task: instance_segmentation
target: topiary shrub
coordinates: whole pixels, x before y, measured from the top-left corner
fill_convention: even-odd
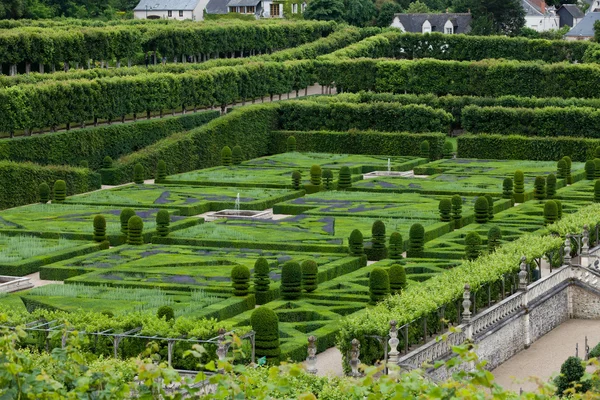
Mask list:
[[[461,228],[462,224],[461,222],[462,218],[462,205],[463,201],[461,196],[457,194],[456,194],[451,198],[452,206],[452,217],[454,221],[454,228],[459,229],[457,228]]]
[[[364,250],[363,235],[358,229],[354,229],[351,233],[348,240],[349,248],[349,252],[351,256],[360,256],[364,255]]]
[[[545,202],[544,209],[544,221],[546,225],[550,225],[558,220],[558,207],[555,201],[551,200]]]
[[[443,222],[448,222],[452,220],[452,203],[450,199],[449,198],[445,198],[441,200],[440,199],[439,206],[440,220]]]
[[[600,146],[597,146],[594,151],[594,158],[600,158]]]
[[[599,358],[600,356],[600,343],[598,343],[589,353],[589,358]]]
[[[244,159],[242,150],[240,146],[238,145],[237,145],[233,147],[232,152],[232,161],[233,165],[240,165],[243,161]]]
[[[103,160],[102,164],[102,168],[104,169],[108,169],[112,168],[113,162],[112,158],[110,156],[106,156]]]
[[[352,182],[351,173],[349,167],[345,166],[342,166],[339,171],[338,186],[338,190],[342,190],[348,188],[352,186]]]
[[[542,176],[538,176],[535,178],[534,187],[534,199],[538,200],[542,200],[545,199],[546,195],[545,185],[546,183],[545,178]]]
[[[232,164],[232,151],[230,147],[228,146],[224,146],[221,151],[221,165],[226,166],[231,166]]]
[[[407,252],[407,257],[421,257],[424,249],[424,239],[425,231],[423,226],[418,223],[414,223],[411,227],[409,231],[409,244]]]
[[[563,159],[562,159],[558,161],[557,166],[557,178],[560,179],[564,179],[566,178],[566,174],[567,164],[565,160]]]
[[[381,260],[387,258],[386,237],[386,230],[385,225],[381,220],[376,220],[372,226],[372,244],[371,259],[375,261]]]
[[[571,184],[573,183],[573,179],[571,173],[572,162],[570,157],[568,156],[566,156],[562,158],[565,162],[566,163],[565,176],[566,183],[570,185]]]
[[[318,286],[318,265],[315,261],[311,260],[306,260],[301,264],[302,278],[302,287],[305,291],[309,293],[315,291]]]
[[[488,231],[487,235],[488,251],[489,253],[493,253],[500,245],[500,241],[502,238],[502,233],[501,229],[497,226],[492,226]]]
[[[50,200],[50,189],[47,183],[44,182],[39,185],[39,191],[40,203],[45,204]]]
[[[600,158],[596,158],[593,160],[595,167],[595,179],[599,179],[600,177]]]
[[[302,176],[300,171],[293,171],[292,174],[292,186],[294,190],[299,190],[301,186],[301,184]]]
[[[443,151],[444,158],[449,159],[453,158],[454,147],[450,141],[446,141],[444,144]]]
[[[474,205],[475,219],[477,223],[483,224],[488,222],[489,217],[489,213],[488,208],[489,208],[489,204],[487,200],[484,196],[479,196],[476,200]]]
[[[163,319],[163,316],[167,322],[168,321],[174,320],[175,316],[173,308],[169,306],[162,306],[158,309],[157,314],[158,319]]]
[[[590,390],[591,386],[590,380],[581,380],[585,373],[585,368],[580,358],[571,356],[562,364],[559,376],[555,378],[554,383],[557,386],[556,395],[560,396],[567,395],[566,390],[571,389],[578,393],[584,393]]]
[[[514,195],[513,190],[513,180],[510,178],[505,178],[503,182],[503,191],[502,198],[505,199],[512,199]]]
[[[287,152],[295,152],[296,150],[296,140],[294,136],[291,136],[287,138],[286,146],[287,148]]]
[[[554,201],[557,205],[557,217],[559,221],[562,217],[562,202],[558,200],[554,200]]]
[[[282,266],[281,273],[281,293],[284,299],[294,300],[300,298],[301,294],[302,286],[302,272],[300,264],[292,261],[288,261]]]
[[[596,180],[594,187],[594,202],[598,203],[599,201],[600,203],[600,180]]]
[[[128,233],[128,223],[131,217],[135,216],[136,214],[134,210],[130,208],[126,208],[121,211],[120,215],[121,233],[125,235],[129,234]]]
[[[595,170],[595,164],[594,160],[589,160],[585,162],[585,167],[586,179],[589,180],[594,180],[595,178],[596,171]]]
[[[83,168],[89,168],[89,162],[86,160],[81,160],[79,164],[80,167]]]
[[[428,161],[430,158],[430,145],[429,141],[425,140],[420,144],[420,154],[422,158],[426,158]]]
[[[102,242],[106,240],[107,240],[106,231],[106,218],[101,215],[97,215],[94,217],[93,224],[94,231],[93,236],[93,240],[97,242]]]
[[[135,215],[130,218],[128,222],[128,232],[127,243],[131,245],[142,245],[143,243],[142,233],[143,229],[143,220],[139,216]]]
[[[524,177],[524,175],[522,171],[518,170],[515,172],[514,179],[514,194],[515,202],[518,203],[523,203],[525,200]]]
[[[491,195],[487,194],[484,196],[488,202],[488,221],[491,221],[494,217],[494,201]]]
[[[166,210],[159,210],[156,216],[156,224],[157,228],[156,229],[159,236],[164,237],[168,236],[169,232],[170,219],[170,215],[168,211]]]
[[[406,272],[404,266],[397,264],[393,264],[388,270],[389,279],[390,285],[390,290],[392,294],[399,294],[406,288],[407,284]]]
[[[167,173],[166,162],[163,160],[159,160],[157,166],[156,181],[161,181],[165,179],[166,179]]]
[[[553,174],[549,174],[546,178],[546,196],[547,198],[551,198],[555,196],[556,192],[556,187],[557,179],[555,175]]]
[[[236,265],[231,271],[231,279],[233,290],[234,296],[244,296],[248,295],[249,291],[250,283],[250,272],[247,266],[241,265]]]
[[[403,252],[403,240],[401,234],[397,232],[393,232],[390,236],[389,242],[388,257],[393,260],[399,260],[403,258],[402,254]]]
[[[254,286],[256,299],[256,303],[260,305],[264,304],[268,301],[268,297],[267,293],[269,290],[270,283],[271,281],[269,275],[270,271],[270,267],[267,259],[263,257],[259,257],[255,262],[254,267]]]
[[[369,276],[369,284],[370,304],[375,304],[383,299],[390,294],[390,282],[388,272],[382,268],[376,267],[372,269],[372,270]]]
[[[250,317],[250,323],[255,334],[255,351],[256,357],[260,358],[265,357],[269,363],[276,363],[279,361],[280,353],[279,328],[279,320],[276,313],[272,310],[263,306],[258,308],[253,311]]]
[[[322,182],[322,170],[320,166],[318,165],[312,165],[310,171],[310,182],[311,184],[316,186],[320,186]]]
[[[481,252],[481,247],[482,241],[480,235],[476,232],[472,231],[467,234],[465,238],[465,255],[467,260],[475,260],[480,256]]]
[[[144,182],[144,168],[141,163],[137,163],[134,167],[134,183],[139,184],[143,184]]]
[[[324,185],[326,190],[332,190],[334,189],[333,182],[333,174],[332,170],[328,169],[324,169],[323,172],[322,177],[323,175]]]
[[[63,202],[66,198],[66,182],[63,180],[56,180],[54,184],[53,190],[54,194],[54,197],[53,201],[58,203]]]

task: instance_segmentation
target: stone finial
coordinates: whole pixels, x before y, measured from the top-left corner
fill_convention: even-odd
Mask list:
[[[352,346],[350,356],[351,376],[356,378],[360,376],[359,368],[360,362],[359,358],[360,354],[360,342],[356,338],[351,341]]]
[[[469,284],[465,284],[464,289],[462,307],[463,305],[462,320],[465,323],[470,323],[471,319],[471,313],[470,309],[471,305],[470,294],[470,286]]]
[[[565,265],[570,266],[571,264],[571,235],[567,233],[564,245],[564,255],[563,260]]]
[[[582,240],[582,256],[588,256],[589,254],[589,229],[588,225],[584,225],[583,229]]]
[[[397,324],[397,320],[391,320],[390,323],[390,329],[389,333],[390,339],[387,341],[390,347],[390,351],[388,357],[388,361],[393,364],[397,364],[399,360],[399,352],[397,348],[399,344]]]
[[[526,290],[527,288],[528,281],[527,276],[527,270],[526,257],[522,255],[520,266],[520,270],[518,274],[519,280],[519,287],[518,285],[519,290]]]
[[[225,333],[226,333],[225,329],[221,328],[220,328],[218,332],[218,346],[216,352],[219,361],[223,362],[226,358],[227,350],[225,338]]]
[[[307,365],[307,372],[311,374],[316,374],[318,370],[317,371],[316,363],[317,359],[316,355],[317,351],[316,343],[317,339],[314,335],[308,336],[308,345],[307,350],[308,356],[306,361]]]

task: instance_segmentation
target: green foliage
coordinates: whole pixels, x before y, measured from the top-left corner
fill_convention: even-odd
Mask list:
[[[502,238],[502,232],[500,227],[498,226],[492,226],[488,231],[487,235],[488,247],[488,251],[489,253],[493,253],[500,245],[500,241]]]
[[[457,194],[456,194],[451,197],[452,206],[452,217],[454,221],[454,227],[457,229],[461,227],[462,213],[462,203],[463,201],[461,196]]]
[[[556,187],[557,179],[555,175],[551,173],[546,178],[546,197],[549,198],[553,198],[556,194]]]
[[[128,225],[130,218],[136,215],[136,214],[134,210],[130,208],[126,208],[121,211],[120,215],[121,233],[125,235],[128,235]]]
[[[317,186],[321,186],[322,180],[322,170],[320,166],[318,165],[312,165],[310,169],[310,181],[311,185]]]
[[[157,167],[156,182],[159,182],[163,180],[167,177],[167,169],[166,162],[163,160],[159,160]]]
[[[352,185],[352,178],[350,169],[346,166],[342,166],[339,171],[338,186],[337,184],[338,190],[343,190],[351,187]]]
[[[393,260],[399,260],[403,258],[402,254],[404,250],[403,249],[403,240],[401,234],[397,232],[393,232],[390,236],[389,241],[388,257]]]
[[[448,141],[444,142],[444,148],[443,152],[444,158],[449,159],[453,158],[454,148],[452,143]]]
[[[585,164],[586,179],[590,180],[594,180],[595,178],[595,165],[594,160],[587,160]]]
[[[384,268],[376,267],[371,270],[369,277],[369,286],[370,304],[375,304],[382,300],[390,294],[390,281],[388,273]]]
[[[107,240],[106,231],[106,219],[101,215],[97,215],[94,217],[93,224],[93,240],[97,242],[101,242]]]
[[[54,183],[53,191],[54,195],[53,201],[58,203],[63,202],[66,198],[66,182],[63,180],[56,180]]]
[[[546,198],[546,181],[544,177],[542,176],[538,176],[535,178],[534,187],[534,199],[538,200],[542,200]]]
[[[465,255],[467,260],[471,261],[476,259],[481,255],[481,250],[482,240],[480,236],[477,232],[471,231],[466,235],[465,240]]]
[[[349,252],[351,256],[363,256],[364,252],[363,236],[359,229],[354,229],[351,233],[348,240],[349,248]]]
[[[143,165],[139,163],[137,163],[134,168],[134,183],[139,184],[143,184],[144,182],[145,174]]]
[[[596,203],[600,202],[600,180],[596,180],[595,184],[594,185],[594,195],[593,199]]]
[[[475,222],[482,224],[487,223],[489,219],[489,204],[485,196],[479,196],[475,202],[474,206],[475,218]]]
[[[557,219],[560,220],[562,219],[562,202],[559,200],[554,200],[557,205]]]
[[[565,159],[562,159],[558,161],[557,166],[557,178],[560,179],[566,179],[567,173],[567,163]]]
[[[390,289],[392,294],[400,294],[406,288],[407,284],[406,272],[404,267],[399,264],[393,264],[388,270],[389,279],[390,285]]]
[[[230,147],[228,146],[224,146],[221,151],[221,165],[226,166],[230,166],[233,164],[232,157],[232,151]]]
[[[305,19],[310,20],[333,21],[341,22],[343,20],[346,13],[344,9],[344,4],[343,0],[313,0],[307,5],[303,15]]]
[[[423,226],[419,223],[415,223],[410,227],[409,234],[409,244],[407,252],[407,257],[421,257],[424,249],[424,245],[425,231]],[[487,214],[487,207],[486,212]]]
[[[282,266],[281,271],[281,293],[284,299],[292,300],[299,299],[301,295],[302,287],[302,271],[301,266],[298,262],[288,261]]]
[[[487,194],[483,197],[485,197],[488,203],[488,219],[490,222],[493,218],[494,220],[494,200],[492,196],[488,194]]]
[[[421,157],[428,159],[427,160],[431,159],[430,158],[430,145],[428,141],[426,140],[422,142],[421,143],[420,147]]]
[[[251,329],[256,332],[255,339],[256,354],[257,358],[266,357],[269,362],[273,363],[277,363],[281,352],[279,338],[279,320],[276,313],[272,310],[263,306],[253,311],[250,318]]]
[[[330,169],[325,169],[324,168],[322,176],[323,174],[324,186],[325,190],[333,190],[334,186],[333,181],[333,176],[334,178],[333,171]]]
[[[268,261],[264,257],[260,257],[255,261],[254,268],[254,285],[257,305],[266,304],[267,298],[266,294],[269,290],[270,283],[271,281],[269,275],[270,271],[270,267]]]
[[[523,203],[525,200],[524,175],[523,171],[517,170],[514,175],[514,194],[515,202],[518,203]]]
[[[558,207],[555,201],[551,200],[549,200],[545,202],[544,207],[544,221],[546,225],[548,225],[552,224],[558,220]]]
[[[596,158],[600,158],[600,146],[596,146],[594,149],[594,154],[593,152],[594,156],[594,160]]]
[[[451,199],[447,198],[443,198],[445,199],[440,200],[439,205],[440,220],[443,222],[447,222],[451,221],[452,217],[452,203]]]
[[[418,0],[411,2],[406,9],[405,13],[427,13],[431,12],[431,11],[427,5],[427,4]]]
[[[591,384],[589,380],[582,380],[585,373],[585,368],[581,359],[580,358],[571,356],[562,364],[559,376],[555,378],[554,383],[556,386],[556,395],[561,396],[566,395],[567,390],[570,389],[576,393],[585,393],[591,388]]]
[[[571,174],[571,170],[572,162],[570,157],[569,156],[565,156],[561,159],[565,161],[566,166],[565,173],[565,177],[566,183],[570,185],[571,184],[573,183],[573,179]]]
[[[169,306],[161,306],[157,311],[157,318],[159,319],[163,319],[163,318],[167,321],[171,321],[175,319],[175,316],[173,308]]]
[[[237,145],[233,147],[232,152],[232,161],[233,165],[240,165],[244,159],[242,150],[240,146],[238,145]]]
[[[301,186],[301,182],[302,176],[300,171],[293,171],[292,174],[292,188],[295,190],[299,190]]]
[[[89,162],[86,160],[81,160],[79,164],[80,167],[83,168],[89,168]]]
[[[249,294],[250,271],[247,266],[241,265],[236,265],[231,272],[231,278],[234,296],[245,296]]]
[[[315,261],[311,260],[306,260],[301,263],[302,277],[302,287],[305,291],[309,293],[315,291],[318,286],[318,265]]]
[[[296,140],[294,136],[289,136],[287,139],[286,143],[287,147],[287,152],[295,152],[296,150]]]
[[[131,245],[142,245],[143,243],[142,230],[143,232],[143,220],[139,216],[135,215],[128,220],[127,243]]]
[[[112,168],[113,163],[113,159],[109,156],[105,156],[103,160],[102,161],[102,168],[107,169]]]
[[[378,14],[376,23],[378,27],[386,28],[390,26],[394,18],[394,15],[403,11],[401,6],[395,2],[386,2],[382,4]]]
[[[39,185],[39,193],[40,203],[45,204],[50,200],[50,189],[47,183],[44,182]]]
[[[386,228],[384,223],[380,220],[376,220],[372,226],[372,247],[370,255],[371,259],[376,261],[381,260],[387,258],[386,237]]]
[[[595,179],[599,179],[600,177],[600,158],[596,158],[593,160],[595,167]]]
[[[169,232],[170,218],[170,213],[166,210],[159,210],[156,215],[156,230],[159,236],[164,237],[168,236]]]
[[[514,194],[513,191],[513,180],[510,178],[505,178],[503,181],[503,187],[502,198],[505,199],[512,199]]]

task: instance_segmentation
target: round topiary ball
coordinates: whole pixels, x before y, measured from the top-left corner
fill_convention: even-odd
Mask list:
[[[81,168],[89,168],[89,162],[86,160],[81,160],[79,164]]]
[[[349,188],[352,186],[352,179],[351,172],[348,166],[344,166],[340,168],[339,172],[338,185],[338,189],[341,190]]]
[[[143,221],[140,217],[136,215],[131,217],[128,222],[128,236],[127,243],[131,245],[142,245],[143,243],[142,230],[143,232]]]
[[[313,260],[304,260],[301,266],[302,272],[302,286],[305,291],[309,293],[315,291],[318,286],[318,264]]]
[[[231,272],[231,279],[233,288],[233,292],[234,296],[247,296],[249,292],[250,272],[247,266],[241,265],[236,265]]]
[[[108,169],[112,168],[113,161],[111,157],[109,156],[105,156],[102,163],[102,168],[104,169]]]
[[[411,227],[409,231],[409,246],[407,252],[407,257],[421,257],[424,249],[424,241],[425,231],[423,226],[418,223],[414,223]]]
[[[159,210],[156,216],[156,224],[157,228],[156,229],[159,236],[165,237],[169,235],[170,216],[169,212],[166,210]]]
[[[446,198],[445,198],[441,200],[440,199],[439,206],[440,220],[443,222],[447,222],[451,221],[452,217],[452,203],[450,199]]]
[[[169,306],[162,306],[158,309],[157,313],[157,317],[160,319],[164,319],[163,318],[167,321],[169,321],[174,320],[175,316],[173,308]]]
[[[240,146],[236,145],[232,150],[232,161],[233,165],[240,165],[243,161],[244,159],[242,150]]]
[[[472,231],[467,234],[465,238],[465,253],[467,260],[474,260],[479,257],[481,251],[480,247],[481,247],[482,242],[481,238],[477,232]]]
[[[476,222],[482,224],[488,222],[489,216],[489,204],[487,200],[484,196],[479,196],[476,200],[474,205],[475,217]]]
[[[224,166],[231,166],[233,161],[232,160],[232,151],[230,147],[228,146],[224,146],[221,151],[221,164]]]
[[[66,182],[63,180],[56,180],[54,184],[54,200],[52,201],[59,203],[63,202],[66,198]]]
[[[406,272],[404,267],[399,264],[394,264],[389,268],[388,272],[390,284],[390,289],[392,294],[399,294],[406,288],[407,284]]]
[[[93,236],[93,240],[97,242],[102,242],[106,240],[107,240],[106,231],[106,219],[101,215],[97,215],[94,217],[93,224],[94,231]]]
[[[389,276],[386,270],[382,269],[384,268],[374,267],[369,276],[369,284],[370,304],[374,304],[384,299],[388,295],[390,294],[390,285]]]
[[[271,363],[276,363],[279,359],[280,353],[279,330],[279,320],[276,313],[272,310],[264,306],[258,308],[253,311],[250,317],[250,323],[255,334],[255,350],[257,358],[266,357],[267,361]]]
[[[302,270],[300,264],[292,261],[288,261],[282,266],[281,273],[281,292],[284,299],[294,300],[300,298],[301,294],[302,286]]]
[[[364,255],[364,245],[363,241],[364,239],[362,234],[359,229],[354,229],[351,233],[348,240],[349,246],[349,251],[351,256],[360,256]]]
[[[134,183],[139,184],[143,184],[145,175],[144,171],[144,167],[139,163],[137,163],[134,167]]]
[[[293,136],[291,136],[287,138],[286,146],[287,148],[287,152],[295,152],[296,150],[296,138]]]
[[[320,186],[322,181],[322,168],[318,165],[312,165],[310,171],[310,180],[311,184],[316,186]]]
[[[39,189],[40,203],[45,204],[50,200],[50,189],[47,183],[41,183],[39,187]]]
[[[390,235],[388,253],[388,257],[393,260],[398,260],[403,258],[402,254],[403,252],[403,239],[400,233],[394,232]]]
[[[121,211],[120,215],[121,233],[127,235],[128,233],[128,223],[131,217],[135,216],[136,214],[134,210],[130,208],[126,208]]]

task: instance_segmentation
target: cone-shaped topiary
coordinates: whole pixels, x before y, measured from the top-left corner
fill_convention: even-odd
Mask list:
[[[324,169],[323,172],[322,177],[323,175],[324,185],[326,190],[333,190],[333,174],[332,170],[328,169]]]
[[[565,176],[566,183],[570,185],[571,184],[573,183],[573,179],[571,173],[572,162],[570,157],[568,156],[566,156],[562,158],[565,162],[566,163]]]
[[[295,152],[296,150],[296,140],[294,136],[291,136],[287,138],[286,146],[287,148],[287,152]]]
[[[589,180],[594,180],[595,178],[596,171],[595,170],[595,165],[594,160],[589,160],[585,162],[585,167],[586,179]]]
[[[554,383],[557,387],[556,394],[561,397],[568,397],[566,391],[578,393],[585,393],[589,391],[591,387],[591,380],[582,380],[585,373],[585,368],[581,359],[580,358],[571,356],[561,365],[560,375],[554,379]]]
[[[244,296],[248,295],[249,291],[250,283],[250,272],[247,266],[241,265],[236,265],[231,271],[231,279],[233,290],[234,296]]]
[[[407,284],[406,274],[405,270],[403,266],[398,264],[394,264],[389,268],[388,272],[390,284],[390,289],[392,294],[399,294],[406,288]]]
[[[551,198],[555,196],[556,192],[556,186],[557,180],[555,175],[551,173],[546,178],[546,196],[547,198]]]
[[[128,222],[128,232],[127,243],[131,245],[142,245],[143,243],[142,230],[143,232],[143,221],[140,217],[136,215],[131,217]]]
[[[457,194],[456,194],[451,197],[452,206],[452,218],[454,221],[454,228],[458,229],[459,228],[461,227],[462,223],[461,224],[462,216],[462,205],[463,201],[461,196]]]
[[[296,299],[300,298],[301,294],[302,286],[302,272],[300,264],[292,261],[288,261],[282,266],[281,273],[281,293],[284,299]]]
[[[558,200],[554,200],[557,205],[557,217],[559,221],[562,217],[562,202]]]
[[[243,161],[244,159],[242,150],[240,146],[238,145],[237,145],[233,147],[232,152],[232,161],[233,165],[240,165]]]
[[[101,242],[107,240],[106,231],[106,219],[101,215],[97,215],[94,217],[93,224],[94,231],[93,236],[93,240],[99,242]]]
[[[232,151],[230,147],[228,146],[224,146],[221,151],[221,165],[226,166],[231,166],[232,164]]]
[[[385,225],[381,220],[376,220],[372,226],[372,244],[371,259],[375,261],[381,260],[387,258],[386,237],[386,230]]]
[[[58,180],[56,181],[55,181],[53,189],[54,193],[54,202],[59,202],[57,203],[63,202],[66,198],[66,184],[64,180]]]
[[[476,222],[482,224],[487,222],[489,218],[489,204],[487,200],[484,196],[479,196],[476,200],[474,206],[475,218]]]
[[[113,161],[111,157],[109,156],[105,156],[102,163],[102,168],[105,169],[113,168],[112,167]]]
[[[394,260],[398,260],[403,258],[402,254],[403,252],[403,240],[401,234],[397,232],[393,232],[390,236],[389,242],[389,246],[388,257]]]
[[[320,166],[318,165],[312,165],[310,171],[310,180],[311,184],[316,186],[320,186],[322,182],[322,170]]]
[[[256,300],[257,304],[265,304],[268,300],[268,293],[271,280],[269,276],[270,271],[270,267],[268,261],[263,257],[259,257],[256,261],[254,265],[254,285]]]
[[[525,200],[525,195],[524,197],[525,192],[524,185],[524,175],[522,171],[518,170],[515,172],[514,179],[514,194],[515,202],[518,203],[523,203]]]
[[[555,201],[551,200],[549,200],[545,202],[544,209],[544,221],[546,225],[552,224],[558,220],[558,207]]]
[[[452,143],[450,141],[446,141],[444,144],[443,150],[444,158],[449,159],[453,158],[453,154],[454,150]]]
[[[451,221],[452,217],[452,203],[450,199],[449,198],[445,198],[441,200],[440,199],[439,206],[440,220],[443,222],[447,222]]]
[[[545,186],[546,182],[544,177],[542,176],[538,176],[535,178],[534,187],[534,199],[538,200],[542,200],[546,198],[546,193]]]
[[[139,184],[143,184],[144,182],[144,168],[141,163],[137,163],[134,167],[134,183]]]
[[[594,202],[598,203],[599,201],[600,203],[600,180],[596,180],[594,187]]]
[[[293,171],[292,174],[292,186],[294,190],[299,190],[301,185],[302,176],[300,171]]]
[[[467,234],[465,238],[465,255],[467,260],[474,260],[480,256],[481,250],[481,246],[482,242],[481,238],[477,232],[472,231]]]
[[[159,160],[157,164],[157,168],[156,179],[157,181],[161,181],[165,179],[167,175],[167,169],[166,162],[163,160]]]
[[[503,191],[502,198],[505,199],[512,199],[514,194],[513,191],[513,180],[510,178],[505,178],[503,182]]]
[[[250,317],[250,323],[255,334],[255,349],[256,357],[265,357],[269,363],[276,363],[279,361],[280,353],[279,328],[279,321],[276,313],[272,310],[263,306],[258,308],[253,311]]]
[[[81,168],[89,168],[89,162],[86,160],[81,160],[79,164]]]
[[[599,179],[600,177],[600,158],[596,158],[593,160],[595,167],[595,179]]]
[[[134,210],[130,208],[126,208],[121,211],[120,215],[121,233],[127,235],[128,233],[128,223],[131,217],[135,216],[136,214]]]
[[[420,144],[420,154],[422,158],[426,158],[428,161],[430,158],[430,145],[429,141],[425,140]]]
[[[339,172],[338,185],[338,189],[345,189],[351,187],[352,185],[351,173],[349,167],[345,166],[344,166],[340,168]]]
[[[41,183],[39,187],[39,191],[40,203],[45,204],[50,200],[50,189],[47,183],[43,182],[45,183]]]
[[[311,260],[306,260],[301,264],[302,276],[302,288],[308,293],[312,292],[317,289],[318,285],[318,265],[315,261]]]
[[[390,282],[388,272],[382,268],[374,267],[369,276],[369,284],[370,304],[374,304],[384,299],[388,295],[390,294]]]
[[[170,216],[169,212],[166,210],[159,210],[156,216],[156,224],[157,228],[156,229],[159,236],[165,237],[169,235]]]
[[[502,233],[501,229],[497,226],[494,226],[489,229],[487,234],[488,246],[488,252],[491,253],[495,251],[500,245],[500,241],[502,237]]]
[[[562,159],[558,161],[557,166],[557,178],[560,179],[565,179],[566,177],[566,173],[567,165],[565,160],[563,159]]]
[[[411,227],[409,231],[409,244],[407,252],[407,257],[421,257],[424,249],[424,241],[425,231],[423,226],[418,223],[414,223]]]
[[[161,306],[157,311],[157,317],[160,319],[164,318],[166,321],[170,321],[174,319],[175,318],[174,309],[168,306]]]
[[[351,233],[348,240],[349,246],[349,252],[351,256],[361,256],[364,254],[364,250],[363,235],[358,229],[354,229]]]
[[[491,195],[487,194],[484,196],[488,202],[488,221],[491,221],[494,217],[494,201]]]

